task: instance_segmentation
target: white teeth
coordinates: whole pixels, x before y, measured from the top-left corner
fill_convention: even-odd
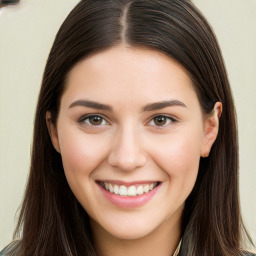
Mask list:
[[[114,188],[113,188],[112,184],[109,184],[109,189],[108,189],[112,194],[114,192]]]
[[[144,192],[143,186],[142,185],[137,188],[137,193],[138,195],[142,195]]]
[[[144,193],[150,192],[149,191],[149,185],[145,185],[147,186],[144,186]]]
[[[134,196],[141,195],[145,193],[147,193],[152,190],[157,186],[157,183],[154,183],[142,185],[138,185],[137,187],[134,185],[128,187],[124,185],[120,185],[108,183],[102,183],[102,186],[108,191],[117,195],[124,196]]]
[[[120,186],[119,190],[119,194],[122,196],[127,196],[128,192],[127,187],[126,187],[122,185],[123,186]]]
[[[128,189],[128,196],[136,196],[137,195],[137,191],[135,186],[133,185],[134,186],[130,186]]]
[[[119,188],[116,184],[114,187],[114,192],[115,194],[119,194]]]

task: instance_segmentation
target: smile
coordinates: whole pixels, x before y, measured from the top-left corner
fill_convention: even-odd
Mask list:
[[[125,208],[135,208],[140,207],[144,205],[151,200],[154,196],[159,191],[162,186],[162,182],[149,181],[129,183],[123,182],[101,181],[97,181],[98,186],[107,200],[112,204],[118,207]]]
[[[100,185],[106,190],[113,194],[115,194],[121,196],[130,197],[134,197],[142,195],[147,193],[153,190],[158,184],[157,182],[145,184],[132,185],[130,186],[115,184],[104,182],[100,182]]]

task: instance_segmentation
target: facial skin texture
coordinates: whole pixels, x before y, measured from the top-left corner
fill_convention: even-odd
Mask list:
[[[61,154],[66,177],[72,191],[91,218],[91,226],[95,245],[100,255],[120,256],[125,255],[170,255],[175,249],[180,238],[181,217],[185,201],[194,186],[198,171],[200,156],[207,157],[218,132],[218,122],[221,112],[221,103],[216,103],[212,116],[205,116],[202,111],[191,81],[184,68],[169,57],[155,50],[144,48],[130,48],[124,45],[119,45],[103,52],[93,55],[79,63],[73,68],[69,75],[66,89],[61,99],[60,109],[56,128],[50,121],[51,116],[48,112],[46,118],[54,147]],[[96,181],[111,181],[121,183],[128,182],[137,183],[160,182],[157,192],[146,204],[138,207],[120,207],[107,200],[99,185]],[[79,100],[86,100],[108,105],[112,110],[98,109],[72,104]],[[175,105],[153,110],[145,105],[172,100],[181,102],[185,106]],[[90,125],[90,120],[82,117],[90,114],[103,117],[103,122],[99,121],[99,125]],[[169,116],[163,124],[157,127],[154,116]]]

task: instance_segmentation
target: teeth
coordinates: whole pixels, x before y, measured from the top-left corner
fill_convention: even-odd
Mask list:
[[[128,196],[136,196],[137,195],[137,191],[135,186],[133,185],[134,186],[130,186],[128,189]]]
[[[116,184],[114,187],[114,192],[115,194],[119,194],[119,188]]]
[[[127,196],[128,192],[127,187],[126,187],[122,185],[121,187],[120,185],[119,194],[122,196]]]
[[[142,185],[137,188],[137,193],[138,195],[142,195],[144,192],[143,186]]]
[[[149,185],[145,185],[147,186],[144,186],[144,193],[150,192],[149,191]]]
[[[145,193],[147,193],[152,190],[157,186],[157,183],[154,183],[142,185],[138,185],[137,187],[134,185],[127,187],[124,185],[120,185],[108,183],[104,183],[102,182],[101,184],[103,188],[104,188],[110,192],[121,196],[131,196],[131,197],[144,194]]]
[[[108,189],[112,194],[114,192],[114,188],[113,188],[112,184],[109,184],[109,189]]]

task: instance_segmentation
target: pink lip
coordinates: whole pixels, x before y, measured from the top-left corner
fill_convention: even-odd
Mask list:
[[[105,189],[99,184],[98,185],[104,195],[110,202],[119,207],[126,208],[135,208],[140,207],[147,203],[149,200],[153,198],[153,197],[161,187],[161,183],[152,190],[145,194],[132,197],[116,195],[116,194],[111,193]]]

